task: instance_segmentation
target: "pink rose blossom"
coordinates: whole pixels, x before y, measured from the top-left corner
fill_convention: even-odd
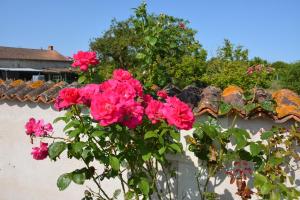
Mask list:
[[[130,79],[129,81],[128,79],[128,83],[132,85],[135,90],[137,94],[137,95],[141,97],[143,94],[143,88],[141,84],[138,80],[134,79]]]
[[[133,100],[129,102],[126,102],[126,105],[124,109],[125,110],[123,118],[121,122],[121,124],[125,125],[126,126],[131,129],[135,128],[142,123],[143,116],[144,112],[144,108],[139,104],[141,103],[135,102]]]
[[[125,81],[123,80],[128,80],[132,79],[132,75],[127,71],[122,69],[117,69],[115,70],[114,70],[113,74],[113,78],[114,80]]]
[[[253,67],[249,67],[247,70],[247,74],[250,75],[254,73],[255,69]]]
[[[44,124],[44,120],[38,120],[35,125],[34,130],[34,135],[38,137],[44,136],[49,134],[48,133],[53,131],[53,128],[51,124],[50,123]]]
[[[34,159],[38,160],[42,160],[46,158],[48,155],[48,143],[46,143],[40,142],[40,147],[36,147],[32,148],[32,150],[31,154],[32,154]]]
[[[166,91],[164,90],[160,90],[157,92],[157,96],[162,98],[165,99],[169,96],[168,95]]]
[[[30,118],[28,122],[27,122],[25,126],[26,130],[26,134],[29,135],[33,135],[39,137],[47,135],[54,130],[51,124],[50,123],[44,124],[44,120],[37,120],[33,118]]]
[[[145,110],[145,112],[149,119],[151,120],[152,124],[154,124],[161,120],[165,118],[163,112],[163,108],[164,106],[162,102],[155,100],[151,100],[148,104],[148,105]]]
[[[152,99],[153,101],[153,97],[151,95],[147,94],[145,94],[144,96],[143,94],[142,100],[143,98],[143,103],[144,101],[145,105],[149,104]]]
[[[163,113],[167,120],[170,125],[173,125],[180,129],[187,130],[191,129],[195,120],[194,116],[191,110],[188,105],[179,100],[177,97],[169,97],[166,99],[166,103],[164,104]]]
[[[90,105],[92,97],[97,94],[100,93],[100,88],[98,84],[87,84],[87,85],[79,89],[79,94],[80,96],[78,100],[77,99],[77,103],[84,104],[88,106]]]
[[[60,111],[60,110],[68,108],[72,105],[74,105],[78,103],[78,99],[80,98],[79,91],[79,89],[75,88],[65,88],[61,90],[60,89],[58,97],[56,99],[54,106],[56,109]]]
[[[36,120],[34,118],[30,118],[28,122],[27,122],[25,126],[26,130],[26,134],[28,135],[32,135],[34,133],[34,129],[36,124]]]
[[[73,61],[72,67],[79,67],[81,71],[87,71],[90,66],[94,66],[98,64],[99,62],[98,58],[97,60],[96,52],[88,52],[78,51],[78,53],[73,55],[74,63]]]
[[[94,96],[91,102],[91,106],[90,108],[92,117],[96,120],[99,121],[101,126],[107,126],[114,123],[119,121],[122,116],[121,109],[120,101],[120,97],[117,95],[112,91],[108,91],[108,92],[102,94],[98,94]]]

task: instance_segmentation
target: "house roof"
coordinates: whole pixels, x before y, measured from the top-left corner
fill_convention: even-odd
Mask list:
[[[56,51],[54,50],[36,49],[22,48],[6,47],[0,46],[0,59],[7,59],[26,60],[35,60],[54,61],[62,61],[69,62],[69,60],[65,57]]]
[[[171,97],[174,95],[189,105],[194,111],[195,115],[200,116],[204,114],[208,114],[216,117],[220,117],[232,114],[236,114],[245,119],[249,119],[261,117],[267,117],[272,119],[279,124],[290,120],[294,120],[300,122],[300,96],[292,91],[287,89],[282,89],[277,91],[272,94],[263,89],[254,89],[252,93],[256,95],[246,95],[242,89],[236,86],[229,86],[222,91],[221,89],[213,86],[209,86],[205,88],[200,88],[192,86],[189,86],[181,90],[172,85],[168,85],[165,89]],[[70,84],[64,82],[55,83],[50,81],[47,82],[39,81],[32,82],[32,81],[25,82],[21,80],[17,80],[13,81],[9,80],[6,81],[0,80],[0,100],[8,99],[9,100],[28,101],[40,103],[53,104],[57,96],[60,89],[68,87],[81,87],[77,82]]]

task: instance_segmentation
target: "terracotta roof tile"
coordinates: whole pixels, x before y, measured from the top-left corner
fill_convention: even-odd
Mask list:
[[[176,96],[189,105],[197,116],[207,114],[217,117],[224,115],[236,114],[241,116],[246,119],[261,117],[268,117],[279,123],[285,122],[289,120],[295,120],[300,122],[300,96],[289,90],[284,89],[273,93],[273,95],[263,89],[254,89],[255,97],[247,101],[241,88],[234,86],[230,86],[222,91],[222,90],[213,86],[209,86],[203,89],[193,86],[189,86],[181,90],[172,85],[168,85],[168,87],[164,88],[169,94],[169,95]],[[21,101],[29,101],[49,104],[53,104],[60,89],[68,87],[80,87],[80,85],[76,82],[69,84],[65,82],[54,83],[50,81],[48,82],[39,81],[31,82],[32,81],[26,82],[18,80],[14,81],[6,81],[0,80],[0,100],[5,99],[13,99]]]
[[[300,119],[300,96],[290,90],[286,89],[282,89],[273,93],[273,95],[272,95],[277,104],[276,110],[278,119],[289,118],[290,120],[291,116],[293,118]]]

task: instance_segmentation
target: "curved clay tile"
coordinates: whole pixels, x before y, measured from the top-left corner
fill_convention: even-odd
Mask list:
[[[245,104],[245,100],[243,95],[243,91],[240,87],[236,86],[227,86],[229,87],[225,88],[222,94],[222,98],[224,102],[231,105],[236,108],[242,108]]]
[[[179,99],[187,104],[192,108],[196,107],[200,99],[201,89],[197,87],[193,86],[187,86],[182,90],[180,94],[176,95]]]
[[[292,91],[287,89],[281,89],[281,90],[274,92],[272,96],[276,102],[277,106],[276,107],[277,116],[279,119],[287,117],[286,120],[290,119],[291,118],[298,119],[299,122],[300,120],[300,96],[298,95]]]
[[[45,91],[39,95],[38,96],[37,100],[39,100],[44,103],[49,103],[53,102],[58,94],[59,90],[61,90],[61,89],[66,87],[67,85],[67,83],[62,81],[62,82],[57,83],[55,84],[47,90]]]
[[[3,81],[1,85],[0,83],[0,96],[1,98],[4,94],[9,88],[9,86],[11,82],[11,80],[5,80],[7,81]]]
[[[218,88],[213,86],[209,86],[204,89],[203,90],[200,96],[200,99],[202,100],[199,101],[197,109],[195,109],[196,114],[199,115],[200,115],[207,112],[216,117],[218,116],[219,102],[220,104],[221,98],[221,89]]]
[[[172,84],[169,84],[162,89],[165,90],[168,94],[169,96],[173,96],[177,95],[181,93],[181,90],[177,87]]]
[[[39,95],[47,90],[55,84],[51,81],[48,81],[38,88],[36,88],[25,95],[25,98],[34,102],[37,100],[38,96]]]
[[[255,89],[255,101],[259,103],[261,103],[265,101],[272,100],[272,96],[269,92],[264,89],[260,88],[256,88],[258,89]]]
[[[25,101],[27,100],[26,95],[30,92],[37,89],[43,85],[44,83],[44,81],[39,80],[37,81],[31,82],[27,82],[26,85],[26,87],[22,88],[22,89],[15,93],[15,97],[21,101]]]
[[[9,86],[9,87],[6,92],[4,92],[3,96],[4,96],[3,98],[11,99],[15,97],[16,93],[26,87],[26,82],[25,82],[22,80],[16,80],[12,82],[11,82]]]

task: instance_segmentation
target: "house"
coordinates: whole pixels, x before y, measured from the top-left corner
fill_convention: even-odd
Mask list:
[[[22,48],[6,47],[0,46],[0,79],[6,80],[9,79],[15,80],[20,79],[25,81],[28,80],[39,80],[37,79],[59,81],[64,80],[70,82],[74,80],[75,76],[74,70],[70,69],[71,60],[62,55],[55,50],[53,46],[49,46],[48,49],[36,49]]]
[[[56,186],[56,180],[60,175],[82,167],[81,163],[74,160],[67,159],[65,153],[58,162],[52,162],[47,159],[42,161],[33,160],[30,154],[32,146],[37,146],[37,141],[32,145],[24,131],[24,125],[30,117],[42,118],[47,122],[51,122],[57,117],[62,116],[63,113],[53,110],[53,103],[60,89],[67,87],[79,87],[79,85],[63,82],[55,83],[51,81],[45,82],[40,80],[36,82],[19,80],[11,81],[0,81],[0,107],[1,111],[0,120],[0,174],[1,200],[20,199],[26,200],[39,199],[47,200],[80,199],[86,187],[72,184],[64,191],[59,191]],[[245,100],[243,90],[235,86],[230,86],[222,90],[212,86],[204,88],[188,87],[183,90],[168,85],[167,92],[180,98],[191,106],[198,120],[206,120],[208,116],[216,118],[223,128],[227,129],[235,121],[236,126],[248,130],[253,136],[263,127],[266,131],[275,125],[288,127],[292,124],[300,122],[300,95],[285,89],[276,91],[272,94],[262,89],[256,89],[254,100],[258,106],[245,109],[248,104]],[[191,131],[182,131],[181,140],[186,154],[171,158],[174,165],[179,172],[173,180],[173,191],[176,199],[199,199],[195,176],[198,171],[198,161],[192,152],[188,152],[184,136],[191,135]],[[235,194],[236,189],[224,175],[210,184],[216,184],[215,191],[221,195],[221,199],[241,199]],[[109,196],[119,187],[118,182],[103,182],[103,187],[110,190]],[[54,123],[55,136],[63,136],[64,122]],[[232,107],[223,110],[220,102],[224,102]],[[265,102],[274,102],[274,110],[270,109]],[[296,169],[295,178],[300,177],[300,170]],[[93,183],[86,181],[86,185],[93,185]],[[94,163],[96,167],[100,164]]]

